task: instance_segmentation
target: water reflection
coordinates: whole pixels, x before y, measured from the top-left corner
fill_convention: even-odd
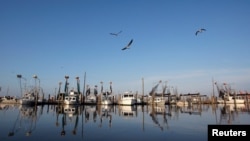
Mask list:
[[[120,117],[126,118],[130,118],[137,117],[137,106],[133,105],[132,106],[122,105],[118,105],[118,112]]]
[[[196,115],[201,115],[202,111],[202,105],[197,105],[199,104],[195,105],[189,106],[184,106],[180,108],[180,112],[183,114]]]
[[[61,117],[61,124],[62,128],[60,134],[61,136],[65,136],[66,134],[65,127],[70,125],[74,125],[72,130],[72,134],[75,135],[76,135],[79,121],[79,117],[82,111],[80,106],[76,105],[57,105],[56,108],[56,125],[57,127],[60,126],[60,120],[59,120]]]
[[[164,128],[168,129],[169,127],[168,128],[168,123],[167,116],[170,116],[171,118],[171,113],[167,113],[166,108],[166,106],[164,105],[160,105],[158,106],[150,106],[150,112],[149,114],[152,119],[152,120],[155,124],[158,127],[162,130],[164,130]],[[161,117],[161,121],[160,119]]]
[[[99,105],[98,107],[99,111],[98,109],[98,114],[100,118],[100,122],[99,127],[102,127],[103,122],[108,121],[108,124],[111,129],[112,121],[112,114],[114,111],[114,106],[112,105]]]
[[[238,105],[233,104],[229,104],[223,105],[225,104],[219,104],[218,107],[220,109],[220,113],[219,124],[231,124],[236,123],[234,124],[239,124],[240,122],[238,118],[240,113],[247,111],[248,111],[249,114],[249,110],[245,109],[247,108],[245,104],[236,104]]]
[[[15,121],[12,128],[9,132],[8,136],[14,136],[15,134],[16,133],[20,131],[24,131],[26,136],[30,136],[36,129],[36,125],[37,121],[42,114],[37,114],[37,111],[40,110],[40,112],[43,110],[41,106],[39,109],[35,106],[21,105],[19,107],[19,111]]]
[[[85,117],[85,123],[89,122],[93,122],[96,123],[97,119],[97,110],[98,110],[96,105],[88,105],[83,107],[85,107],[85,113],[84,111]]]
[[[84,129],[86,133],[91,129],[97,131],[104,132],[108,129],[116,129],[111,131],[123,130],[119,128],[126,125],[126,128],[134,128],[143,125],[143,131],[152,130],[152,127],[156,127],[155,131],[169,131],[173,132],[175,126],[184,127],[182,130],[189,126],[192,120],[198,122],[196,117],[200,117],[200,124],[239,124],[249,124],[249,117],[250,114],[248,106],[243,104],[233,105],[225,104],[217,105],[195,105],[181,107],[174,105],[160,105],[156,106],[146,105],[123,106],[115,105],[44,105],[32,106],[20,105],[0,104],[0,115],[9,118],[9,119],[0,120],[1,125],[0,130],[2,132],[8,130],[7,137],[20,136],[24,135],[24,136],[28,137],[34,134],[34,132],[45,132],[42,130],[37,128],[38,122],[40,126],[45,125],[46,129],[51,128],[58,136],[71,136],[69,135],[77,136],[81,131],[82,135]],[[241,118],[247,114],[248,118]],[[44,115],[47,118],[41,120]],[[49,125],[50,121],[53,125]],[[90,135],[86,134],[84,135],[88,136]]]

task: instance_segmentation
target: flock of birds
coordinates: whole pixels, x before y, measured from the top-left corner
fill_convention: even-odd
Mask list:
[[[125,50],[130,48],[131,44],[133,43],[133,39],[131,39],[129,43],[124,47],[120,50]],[[207,30],[203,28],[201,28],[199,29],[195,32],[196,37],[199,33],[201,33],[205,31]],[[120,31],[116,33],[110,33],[110,35],[117,36],[123,32],[121,31]]]

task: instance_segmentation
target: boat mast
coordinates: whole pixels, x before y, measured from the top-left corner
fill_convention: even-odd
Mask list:
[[[142,78],[142,102],[144,102],[144,78]]]
[[[58,96],[61,92],[61,86],[62,82],[59,82],[59,83]]]
[[[102,102],[102,98],[104,94],[103,91],[103,81],[99,82],[101,83],[101,89],[100,98],[100,102]],[[106,92],[105,94],[105,99],[106,97]]]
[[[103,94],[103,81],[100,82],[101,86],[101,94]]]
[[[85,91],[85,87],[86,77],[86,73],[85,71],[84,78],[83,91],[82,95],[84,96]]]
[[[166,91],[167,85],[167,81],[164,82],[166,83],[162,85],[163,93],[162,91],[162,96],[163,98]]]
[[[68,92],[68,82],[69,76],[66,75],[65,78],[66,79],[64,91],[66,95]]]
[[[110,94],[112,94],[112,82],[110,80]]]
[[[35,105],[37,105],[38,99],[38,95],[39,93],[37,87],[37,81],[36,83],[37,79],[40,81],[40,78],[39,80],[37,75],[33,75],[33,77],[35,80],[35,99],[36,97],[35,101]],[[40,83],[39,84],[40,86]]]
[[[213,90],[212,94],[213,98],[212,101],[212,105],[214,102],[215,98],[214,85],[214,79],[212,77],[212,86]]]
[[[77,91],[79,95],[80,93],[80,82],[79,77],[76,77],[77,83]]]
[[[22,86],[21,78],[22,80],[23,78],[26,82],[26,79],[22,77],[22,75],[21,74],[17,74],[17,79],[18,77],[20,81],[20,85],[21,97],[23,97]],[[25,87],[26,87],[26,86],[25,85]]]

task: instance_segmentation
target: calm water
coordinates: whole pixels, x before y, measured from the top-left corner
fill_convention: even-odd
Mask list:
[[[18,141],[22,140],[29,141],[45,141],[58,140],[62,141],[67,140],[83,140],[88,141],[93,140],[132,141],[150,141],[154,140],[161,141],[177,141],[181,140],[198,141],[207,141],[207,125],[210,124],[250,124],[250,113],[249,106],[243,105],[238,105],[236,110],[231,104],[225,107],[222,105],[194,105],[191,107],[179,107],[166,105],[165,107],[137,106],[88,106],[84,105],[80,106],[67,106],[53,105],[33,106],[33,107],[17,105],[6,105],[0,104],[0,141]]]

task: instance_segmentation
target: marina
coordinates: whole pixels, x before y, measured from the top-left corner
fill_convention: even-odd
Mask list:
[[[75,77],[76,86],[70,85],[70,77],[65,75],[65,82],[59,82],[58,91],[55,91],[55,95],[46,95],[40,85],[40,78],[36,75],[32,75],[35,83],[28,87],[23,85],[22,80],[26,79],[20,74],[17,75],[20,86],[20,97],[7,95],[0,97],[0,131],[1,133],[0,140],[10,141],[15,140],[38,141],[47,140],[129,140],[138,140],[149,141],[156,140],[160,141],[171,140],[184,140],[188,139],[194,141],[207,140],[207,128],[209,124],[218,125],[250,125],[250,108],[249,104],[250,94],[236,91],[225,83],[220,84],[213,81],[213,86],[217,88],[217,93],[213,90],[213,94],[209,96],[199,93],[179,93],[167,85],[167,81],[163,82],[162,80],[158,81],[152,88],[150,92],[145,94],[132,91],[127,91],[116,93],[113,92],[113,82],[109,82],[108,88],[104,88],[103,81],[100,82],[100,86],[85,84],[85,77],[83,87],[80,87],[80,77]]]
[[[207,126],[211,124],[220,125],[250,125],[250,111],[249,100],[250,96],[247,92],[239,94],[225,83],[221,84],[213,83],[217,90],[217,94],[214,92],[212,96],[203,95],[199,93],[178,93],[175,91],[170,91],[169,86],[161,80],[152,87],[151,91],[147,94],[141,94],[137,92],[129,91],[118,93],[113,92],[112,82],[109,82],[109,88],[104,90],[103,81],[100,82],[101,86],[99,89],[98,85],[91,86],[84,83],[84,87],[80,89],[80,77],[75,77],[76,83],[76,87],[69,86],[69,76],[65,75],[65,82],[59,82],[58,90],[55,95],[48,95],[47,99],[40,84],[40,79],[34,74],[35,84],[27,88],[22,85],[22,75],[16,75],[20,82],[20,87],[21,95],[18,97],[7,95],[0,98],[0,131],[1,133],[0,140],[31,140],[77,140],[141,140],[145,141],[158,140],[184,140],[189,139],[195,141],[207,140]],[[162,85],[162,89],[157,88]]]
[[[1,17],[0,28],[0,41],[1,49],[0,62],[1,66],[0,81],[0,141],[163,141],[204,141],[227,140],[231,139],[240,141],[249,140],[250,126],[250,62],[248,58],[250,50],[250,30],[249,25],[250,1],[245,0],[241,1],[184,1],[155,1],[151,0],[123,1],[112,0],[108,1],[74,0],[40,0],[36,1],[0,0]]]
[[[167,86],[167,81],[163,82],[161,80],[154,86],[153,86],[151,91],[147,94],[129,91],[126,91],[122,93],[113,93],[112,82],[109,82],[109,90],[103,90],[103,81],[100,82],[101,86],[100,91],[98,85],[91,86],[85,83],[86,75],[84,79],[83,89],[81,91],[80,84],[80,78],[75,76],[76,82],[76,88],[73,87],[69,90],[69,76],[65,75],[64,91],[62,93],[61,88],[63,82],[59,82],[58,92],[53,96],[49,94],[47,99],[43,90],[43,89],[40,85],[40,80],[37,75],[33,75],[34,81],[35,79],[35,84],[27,88],[22,86],[22,79],[27,80],[20,75],[22,74],[18,74],[17,77],[20,83],[20,89],[21,93],[19,98],[15,96],[5,95],[7,96],[0,96],[0,103],[5,104],[37,105],[44,104],[49,104],[78,105],[166,105],[189,106],[194,104],[198,105],[203,104],[245,104],[249,105],[250,101],[250,94],[247,92],[237,91],[231,88],[231,86],[226,83],[219,84],[213,81],[213,94],[209,96],[200,94],[199,92],[195,93],[189,93],[185,94],[179,93],[175,90],[171,92],[171,87]],[[214,87],[218,88],[217,89],[217,95],[214,91]],[[163,89],[159,90],[159,85],[161,85]],[[37,86],[37,79],[39,83]]]

